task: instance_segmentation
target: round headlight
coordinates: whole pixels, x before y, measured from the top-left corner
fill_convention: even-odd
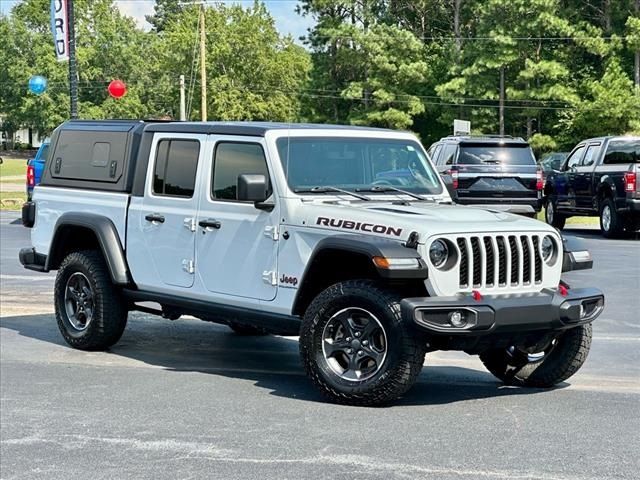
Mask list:
[[[431,245],[429,250],[429,254],[431,262],[434,266],[438,268],[444,265],[448,259],[449,253],[448,248],[445,242],[441,240],[435,240]]]
[[[545,262],[550,263],[550,262],[554,256],[556,248],[556,244],[554,240],[550,236],[546,236],[542,239],[541,246],[541,255]]]

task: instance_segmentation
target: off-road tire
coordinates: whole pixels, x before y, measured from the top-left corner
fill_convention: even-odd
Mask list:
[[[400,308],[400,296],[392,291],[369,280],[351,280],[335,284],[323,291],[311,302],[304,315],[300,336],[300,352],[303,365],[309,377],[322,394],[335,403],[354,405],[383,405],[395,400],[407,392],[415,382],[423,366],[426,342],[413,327],[402,319]],[[365,309],[375,315],[384,330],[387,340],[387,354],[378,371],[372,377],[356,382],[348,381],[340,377],[329,367],[324,355],[322,347],[324,328],[334,314],[345,308],[356,308]]]
[[[624,222],[623,220],[617,211],[614,201],[610,198],[604,198],[600,205],[600,226],[603,236],[607,238],[615,238],[620,236],[624,229]],[[608,229],[605,228],[605,223],[603,215],[607,209],[610,213],[610,220]]]
[[[566,217],[558,213],[557,205],[557,201],[555,201],[551,198],[548,198],[545,204],[545,222],[550,225],[560,230],[562,230],[565,226],[566,221]]]
[[[508,349],[493,349],[480,354],[480,359],[488,370],[505,384],[541,388],[549,388],[568,379],[578,371],[586,360],[590,348],[592,336],[592,328],[591,324],[575,327],[562,333],[556,340],[557,342],[551,351],[540,360],[533,362],[523,361],[510,353]]]
[[[255,327],[244,325],[234,322],[229,322],[228,326],[232,331],[238,335],[243,336],[265,336],[269,333],[262,329]]]
[[[128,312],[126,305],[117,287],[113,285],[105,262],[101,253],[93,250],[71,252],[63,261],[57,273],[54,288],[55,310],[58,327],[66,342],[72,347],[83,350],[103,350],[107,349],[116,343],[122,335],[126,325]],[[93,317],[86,330],[80,331],[75,330],[71,324],[65,308],[65,293],[69,277],[78,272],[82,273],[89,281],[93,294]]]

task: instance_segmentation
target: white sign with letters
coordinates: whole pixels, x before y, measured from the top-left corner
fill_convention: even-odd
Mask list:
[[[69,61],[69,56],[68,27],[69,29],[68,15],[67,0],[51,0],[51,28],[53,36],[56,55],[58,61]]]

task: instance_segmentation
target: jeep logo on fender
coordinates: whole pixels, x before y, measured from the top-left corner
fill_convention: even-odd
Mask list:
[[[298,283],[298,278],[293,276],[287,276],[284,273],[280,279],[280,283],[282,284],[286,284],[291,285],[295,287]]]
[[[315,225],[331,226],[329,227],[340,228],[350,230],[354,230],[384,234],[400,237],[402,232],[402,228],[396,228],[383,225],[368,223],[356,222],[348,220],[328,218],[324,217],[318,217]]]

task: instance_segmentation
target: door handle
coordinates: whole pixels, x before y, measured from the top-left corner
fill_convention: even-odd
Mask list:
[[[206,219],[204,220],[199,221],[198,225],[203,228],[210,229],[220,229],[222,224],[218,221],[214,219]]]
[[[153,213],[155,214],[148,214],[145,216],[145,220],[154,223],[164,223],[166,218],[162,215],[158,214]]]

